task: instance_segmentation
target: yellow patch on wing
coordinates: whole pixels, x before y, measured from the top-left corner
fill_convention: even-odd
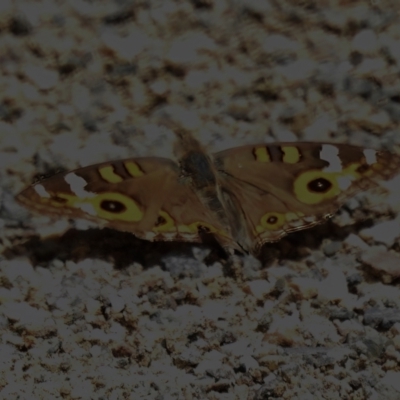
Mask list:
[[[292,164],[299,162],[301,155],[299,149],[295,146],[282,146],[281,149],[284,154],[283,157],[283,162],[287,163]]]
[[[50,205],[59,207],[79,209],[91,216],[109,220],[118,220],[128,222],[139,222],[143,217],[143,213],[135,201],[131,198],[120,193],[112,192],[103,192],[90,197],[80,197],[65,193],[54,193],[48,201]]]
[[[132,161],[125,161],[124,163],[125,167],[130,175],[133,177],[139,177],[144,175],[143,171],[141,169],[137,163]]]
[[[176,231],[174,219],[166,212],[164,211],[160,211],[159,213],[159,217],[157,221],[155,226],[151,229],[155,232],[158,233],[162,233]]]
[[[113,165],[108,165],[106,166],[100,167],[98,170],[100,175],[106,182],[111,183],[118,183],[123,181],[122,177],[115,173]]]
[[[264,146],[260,146],[262,147],[258,147],[254,148],[254,154],[256,161],[263,162],[269,162],[271,161],[270,156],[268,152],[268,149]]]
[[[320,203],[333,198],[345,191],[352,185],[354,181],[373,174],[374,170],[378,170],[382,167],[379,163],[375,163],[370,166],[365,163],[352,163],[345,168],[338,172],[329,172],[322,170],[312,170],[306,171],[299,175],[294,182],[293,190],[297,199],[303,203],[311,205]]]
[[[284,214],[275,212],[268,212],[262,216],[260,220],[260,224],[256,226],[256,232],[261,233],[267,230],[278,230],[285,223],[286,219]]]
[[[276,231],[281,229],[286,224],[295,221],[304,216],[304,213],[300,212],[296,213],[292,212],[283,213],[273,212],[268,212],[262,216],[260,220],[259,225],[257,225],[255,230],[255,234],[260,234],[267,231]]]

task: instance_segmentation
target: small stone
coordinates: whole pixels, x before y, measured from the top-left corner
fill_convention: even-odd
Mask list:
[[[318,292],[318,297],[325,300],[330,301],[345,300],[348,296],[347,283],[343,272],[339,269],[333,267],[329,267],[329,275],[317,286]]]
[[[354,312],[350,310],[343,307],[339,307],[334,305],[333,306],[329,306],[325,308],[326,313],[330,320],[338,320],[342,321],[349,320],[354,317]]]
[[[252,294],[259,299],[263,299],[273,288],[273,284],[272,283],[265,280],[260,279],[258,280],[254,280],[248,283],[248,286]]]
[[[186,257],[167,256],[163,260],[165,268],[170,274],[174,278],[181,277],[188,277],[197,278],[201,275],[204,268],[204,264],[194,259]]]
[[[359,32],[352,40],[352,46],[354,50],[363,53],[372,53],[378,51],[378,43],[377,39],[376,34],[373,30],[369,29],[364,29]]]
[[[150,41],[149,37],[139,29],[134,29],[127,35],[123,37],[112,32],[107,31],[102,34],[101,39],[105,47],[110,49],[114,52],[120,57],[125,60],[131,60],[139,54],[149,45]]]
[[[345,239],[344,243],[349,246],[352,247],[357,248],[360,250],[365,251],[369,249],[369,248],[368,244],[363,241],[359,236],[352,233]]]
[[[12,302],[11,301],[2,305],[1,311],[5,316],[11,320],[17,321],[17,326],[18,326],[33,334],[41,334],[50,332],[55,329],[55,324],[50,312],[46,310],[33,307],[26,303]]]
[[[360,237],[364,239],[372,239],[378,243],[382,243],[389,247],[391,246],[400,235],[400,226],[399,222],[394,220],[395,221],[387,221],[377,224],[373,227],[364,229],[360,231]]]
[[[303,323],[302,328],[307,330],[313,337],[318,343],[323,344],[327,342],[335,343],[339,342],[340,338],[335,327],[333,323],[327,319],[318,315],[314,315],[303,319]]]
[[[364,324],[375,327],[379,327],[386,330],[391,328],[395,323],[400,323],[400,312],[396,309],[382,309],[377,307],[373,307],[375,308],[367,309],[364,313]]]
[[[389,251],[383,251],[376,247],[372,247],[369,251],[362,253],[361,257],[361,261],[368,266],[369,266],[372,271],[373,272],[380,277],[383,282],[389,283],[396,279],[400,277],[400,257],[396,254]]]
[[[393,340],[393,344],[397,351],[398,350],[399,352],[400,348],[400,335],[398,335],[394,337]]]
[[[111,305],[112,312],[117,313],[121,312],[125,307],[125,302],[123,298],[117,295],[112,294],[109,298]]]
[[[303,299],[308,299],[316,297],[318,293],[318,288],[317,290],[318,283],[319,282],[315,280],[310,278],[297,277],[299,278],[293,278],[290,284],[289,285],[293,290],[300,294]]]
[[[323,248],[324,254],[328,257],[330,257],[336,254],[342,247],[342,242],[336,241],[330,241],[330,242],[325,244]]]
[[[270,328],[263,338],[263,341],[270,343],[287,346],[291,346],[295,345],[299,346],[304,344],[304,340],[303,336],[299,333],[299,327],[301,326],[301,322],[298,315],[294,314],[290,316],[280,317],[275,318],[271,324]]]
[[[28,77],[39,89],[46,90],[53,88],[57,85],[59,81],[57,72],[44,68],[31,65],[25,68],[25,73]]]
[[[383,378],[382,377],[381,383],[385,385],[388,385],[394,388],[396,391],[400,393],[400,372],[390,371],[389,370]]]

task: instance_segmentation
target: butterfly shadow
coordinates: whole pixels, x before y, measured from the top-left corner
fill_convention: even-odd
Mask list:
[[[204,243],[170,242],[151,242],[140,239],[131,234],[107,228],[82,230],[70,229],[61,235],[43,239],[38,236],[33,236],[5,250],[2,255],[9,259],[21,256],[27,256],[34,265],[49,266],[54,259],[65,261],[70,260],[77,262],[87,258],[101,259],[111,262],[117,269],[122,269],[136,262],[147,268],[156,265],[163,266],[168,257],[194,258],[193,247],[199,249],[201,261],[208,265],[218,261],[229,265],[229,256],[212,235],[206,233],[202,238]],[[350,233],[355,233],[366,227],[370,227],[373,223],[373,219],[366,219],[345,227],[340,227],[331,220],[307,230],[292,233],[277,242],[264,244],[256,258],[266,267],[276,260],[289,260],[300,261],[308,255],[310,250],[319,249],[324,239],[330,239],[334,241],[344,240]]]
[[[118,269],[122,269],[136,262],[147,268],[156,265],[163,265],[166,258],[176,256],[187,258],[193,258],[193,244],[173,241],[169,242],[152,242],[140,239],[129,233],[114,230],[108,228],[98,229],[78,230],[73,228],[60,235],[56,235],[43,239],[36,235],[5,250],[2,255],[9,259],[21,256],[27,256],[31,261],[33,265],[49,266],[53,260],[58,259],[62,261],[70,260],[77,262],[88,258],[99,259],[111,262]],[[222,248],[218,246],[216,240],[214,245],[213,237],[205,238],[204,243],[196,243],[196,247],[205,251],[201,254],[207,255],[203,260],[208,266],[217,259],[224,260],[227,256]]]

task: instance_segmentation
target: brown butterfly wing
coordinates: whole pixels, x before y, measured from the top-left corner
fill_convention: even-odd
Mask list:
[[[384,152],[378,152],[348,145],[319,144],[311,143],[279,143],[281,144],[247,146],[231,149],[217,153],[214,158],[219,174],[219,180],[225,200],[231,213],[235,213],[238,227],[236,231],[241,235],[235,238],[248,250],[261,246],[265,242],[275,241],[290,232],[308,228],[321,222],[331,215],[350,197],[358,192],[376,186],[380,180],[388,179],[397,173],[400,167],[400,160],[399,156]]]
[[[182,178],[180,168],[171,160],[160,158],[137,158],[89,166],[71,172],[59,174],[32,185],[17,196],[18,201],[32,210],[46,215],[65,216],[94,220],[104,226],[133,233],[138,237],[149,240],[178,240],[196,242],[201,241],[200,232],[212,232],[229,240],[229,236],[210,210],[205,207],[190,184]]]

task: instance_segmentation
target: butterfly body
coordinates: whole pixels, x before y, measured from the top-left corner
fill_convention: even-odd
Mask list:
[[[16,199],[34,211],[49,215],[89,219],[118,230],[131,232],[140,238],[154,240],[201,242],[203,233],[212,233],[223,247],[256,253],[262,244],[278,240],[287,233],[313,226],[323,221],[330,216],[351,196],[362,190],[366,190],[395,175],[400,168],[400,157],[390,153],[341,144],[287,143],[251,145],[225,150],[210,156],[194,138],[185,136],[179,151],[179,164],[164,158],[149,157],[129,159],[98,164],[59,174],[34,184],[19,194]]]

